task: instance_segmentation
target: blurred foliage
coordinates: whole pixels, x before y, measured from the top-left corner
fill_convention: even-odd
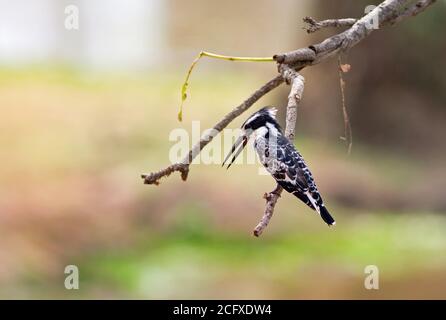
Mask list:
[[[433,159],[427,168],[426,163],[356,141],[352,155],[348,158],[344,145],[335,137],[327,141],[302,135],[299,127],[296,143],[312,168],[329,207],[339,224],[329,230],[313,212],[288,195],[282,197],[270,226],[258,240],[250,233],[263,212],[262,194],[273,187],[271,177],[257,175],[258,166],[236,165],[227,172],[216,165],[194,165],[187,184],[174,175],[157,187],[142,185],[139,173],[160,167],[168,162],[169,131],[179,126],[189,131],[191,119],[202,119],[201,129],[208,127],[265,80],[245,73],[196,74],[191,86],[192,94],[183,124],[177,124],[176,115],[182,74],[154,74],[138,77],[114,74],[106,76],[74,71],[69,68],[45,68],[41,66],[25,70],[3,69],[0,73],[0,103],[2,107],[2,179],[0,213],[2,238],[0,276],[2,298],[368,298],[393,298],[416,297],[419,290],[423,290],[423,297],[443,298],[446,281],[441,272],[446,263],[443,253],[446,248],[446,219],[440,215],[445,209],[442,189],[434,190],[433,183],[422,189],[414,183],[428,172],[441,178],[442,167]],[[363,289],[364,266],[377,264],[381,272],[381,290],[374,292]],[[64,266],[70,264],[80,266],[80,291],[68,291],[63,288]],[[255,107],[275,101],[280,105],[281,98],[273,94]],[[230,126],[236,128],[243,121],[243,117]]]
[[[299,20],[308,14],[317,19],[361,16],[368,1],[283,1],[282,7],[270,1],[220,2],[174,0],[165,5],[171,12],[161,28],[176,58],[159,49],[166,60],[154,68],[130,74],[116,71],[96,72],[89,68],[52,63],[36,65],[1,65],[0,70],[0,161],[0,235],[0,298],[429,298],[446,298],[445,253],[446,245],[446,184],[444,136],[446,128],[444,60],[446,43],[441,34],[446,16],[445,4],[441,1],[418,17],[374,33],[342,59],[353,67],[345,76],[347,107],[352,115],[353,151],[349,157],[339,136],[344,134],[336,59],[303,70],[307,85],[299,113],[295,143],[311,167],[328,207],[337,220],[337,227],[328,229],[318,216],[287,193],[282,196],[270,225],[259,239],[250,234],[264,210],[263,193],[274,188],[272,178],[258,174],[258,165],[234,165],[228,172],[217,165],[193,165],[186,184],[175,174],[156,187],[143,185],[139,175],[168,164],[170,130],[183,127],[193,140],[191,121],[200,120],[201,132],[212,125],[274,74],[274,65],[248,65],[219,61],[202,61],[190,80],[188,103],[181,124],[175,119],[183,80],[191,55],[204,49],[234,55],[265,56],[310,44],[336,32],[330,28],[308,36],[299,29]],[[288,91],[284,85],[254,105],[253,110],[265,105],[278,105],[282,124]],[[80,290],[71,292],[64,288],[64,266],[76,264],[80,271]],[[380,291],[364,290],[364,267],[377,264],[380,271]],[[230,128],[238,128],[246,115],[230,124]],[[218,138],[209,147],[222,145]]]

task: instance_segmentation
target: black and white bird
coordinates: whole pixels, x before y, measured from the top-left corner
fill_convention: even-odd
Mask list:
[[[317,211],[328,226],[335,225],[335,221],[326,208],[321,196],[318,191],[312,175],[303,158],[289,139],[285,137],[281,128],[276,119],[277,108],[272,107],[265,107],[250,116],[242,125],[242,134],[236,141],[232,147],[231,151],[223,162],[223,166],[232,154],[233,156],[227,167],[228,169],[246,145],[250,136],[254,133],[254,147],[259,157],[260,161],[281,187],[298,198],[311,208]]]

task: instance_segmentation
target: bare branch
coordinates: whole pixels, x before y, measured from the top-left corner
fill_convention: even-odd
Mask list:
[[[332,19],[319,22],[309,17],[303,20],[310,24],[306,32],[313,32],[325,27],[334,26],[332,27],[351,26],[345,31],[330,37],[319,43],[289,52],[275,55],[273,59],[279,64],[279,74],[256,91],[215,125],[211,131],[220,132],[230,123],[250,107],[263,96],[280,85],[284,80],[291,85],[287,108],[286,126],[285,135],[293,140],[297,113],[297,107],[300,102],[304,87],[304,78],[297,72],[306,67],[317,64],[337,54],[347,51],[365,38],[378,27],[395,24],[408,17],[417,15],[436,1],[434,0],[420,0],[416,3],[412,0],[386,0],[360,19]],[[158,185],[160,179],[167,176],[176,171],[180,172],[183,180],[187,179],[191,163],[206,145],[213,139],[214,135],[210,133],[203,136],[197,144],[191,149],[186,157],[181,162],[173,164],[160,171],[148,174],[143,174],[144,183]],[[267,226],[274,212],[275,206],[283,190],[281,186],[277,185],[273,191],[265,194],[266,206],[262,219],[254,230],[254,235],[259,236]],[[378,25],[371,24],[377,19]]]
[[[390,22],[390,24],[394,24],[399,22],[406,18],[415,16],[422,12],[428,7],[437,1],[435,0],[421,0],[419,1],[405,9],[401,14]]]
[[[279,63],[287,64],[299,62],[305,65],[306,64],[310,64],[316,59],[316,55],[314,50],[310,48],[301,48],[294,51],[288,53],[273,55],[273,59]]]
[[[293,69],[286,65],[281,65],[279,68],[283,76],[287,83],[291,85],[290,93],[289,93],[288,99],[285,134],[288,139],[293,140],[294,138],[296,121],[297,119],[297,108],[301,100],[303,94],[304,86],[304,78],[297,72]]]
[[[288,98],[286,124],[286,136],[290,139],[294,138],[295,125],[297,117],[297,107],[301,99],[304,87],[304,78],[300,76],[296,70],[300,70],[306,66],[316,64],[341,51],[345,51],[352,47],[371,33],[373,29],[369,21],[375,17],[379,17],[381,23],[389,23],[398,17],[397,11],[405,1],[399,0],[388,0],[357,21],[353,19],[346,19],[341,22],[334,20],[326,20],[327,22],[321,23],[319,28],[330,25],[335,26],[339,26],[343,23],[346,25],[350,24],[352,27],[340,34],[331,37],[318,44],[306,48],[302,48],[288,53],[276,55],[273,57],[279,64],[279,70],[288,84],[291,84],[291,89]],[[281,186],[277,184],[275,189],[271,192],[264,195],[266,201],[266,205],[263,217],[254,230],[254,235],[258,237],[267,226],[274,212],[275,206],[283,190]],[[346,112],[345,104],[344,89],[345,84],[342,78],[342,71],[340,70],[340,79],[343,103],[344,118],[347,119],[346,130],[349,134],[350,139],[349,152],[351,148],[351,129]],[[314,19],[308,20],[317,23]],[[432,1],[423,1],[426,2],[434,2]]]
[[[314,65],[342,51],[345,51],[351,48],[370,34],[374,29],[370,22],[376,17],[378,17],[380,26],[396,23],[409,16],[413,16],[423,11],[429,6],[435,2],[435,0],[421,0],[409,6],[410,0],[385,0],[378,6],[353,24],[348,30],[328,38],[321,42],[306,48],[301,48],[291,52],[274,55],[273,59],[282,65],[287,65],[292,69],[298,71],[307,66]],[[189,152],[188,156],[180,163],[173,164],[161,171],[149,174],[142,174],[145,184],[158,184],[160,178],[170,175],[172,172],[177,171],[181,172],[183,180],[187,179],[189,169],[189,165],[201,150],[212,140],[213,136],[204,136]],[[245,111],[260,98],[281,84],[284,81],[282,75],[278,75],[255,92],[241,104],[229,113],[218,123],[212,128],[219,132],[225,128],[229,123]]]
[[[344,72],[347,72],[349,65],[342,65],[341,56],[338,56],[338,71],[340,84],[341,98],[342,109],[344,121],[344,136],[340,138],[346,141],[347,147],[347,154],[350,155],[352,147],[353,141],[352,129],[347,109],[346,105],[345,92],[345,81],[343,75]],[[346,69],[345,66],[348,66]],[[343,67],[344,66],[344,70]]]
[[[414,15],[420,13],[427,7],[435,2],[435,0],[421,0],[409,9],[405,8],[410,0],[386,0],[372,10],[354,23],[350,28],[343,32],[330,37],[319,43],[308,47],[315,52],[315,57],[311,61],[302,55],[302,50],[309,48],[300,49],[286,53],[278,54],[273,57],[276,61],[280,63],[284,62],[294,67],[301,69],[307,66],[317,64],[335,55],[340,52],[344,52],[355,46],[359,42],[365,38],[377,28],[398,22],[410,15]],[[376,20],[377,26],[371,22]]]
[[[181,173],[182,180],[186,180],[188,175],[189,167],[189,165],[181,163],[175,163],[162,170],[148,174],[142,174],[141,176],[144,180],[144,184],[153,184],[157,185],[159,184],[159,180],[160,178],[169,176],[173,172],[177,171]]]
[[[184,103],[188,96],[187,91],[189,84],[189,80],[193,70],[199,61],[203,57],[209,57],[211,58],[232,61],[257,62],[270,62],[274,61],[272,57],[246,57],[228,56],[209,52],[201,51],[193,61],[188,70],[186,74],[186,77],[181,89],[181,102],[178,114],[178,120],[182,122],[183,107]]]
[[[313,33],[321,29],[321,28],[332,27],[351,27],[357,20],[353,18],[335,19],[330,19],[319,21],[318,21],[311,17],[307,16],[308,17],[303,18],[303,21],[309,25],[306,26],[302,28],[308,32],[306,33]]]
[[[186,181],[188,174],[190,165],[195,158],[201,151],[215,136],[209,133],[201,137],[200,141],[196,144],[193,147],[185,158],[181,162],[173,164],[158,172],[141,175],[145,184],[152,184],[159,185],[159,179],[163,177],[169,176],[172,172],[177,171],[181,172],[182,179]],[[237,117],[249,108],[263,96],[283,83],[283,79],[281,75],[278,75],[253,93],[246,100],[226,115],[215,125],[211,131],[220,132]]]
[[[253,232],[254,236],[259,237],[262,233],[264,229],[268,226],[269,222],[273,215],[275,206],[277,202],[280,197],[283,190],[281,186],[277,184],[275,189],[273,191],[264,194],[264,199],[266,199],[266,206],[264,214],[261,220],[255,228]]]
[[[286,64],[279,65],[279,70],[285,80],[291,87],[288,99],[285,134],[289,140],[294,140],[295,128],[297,117],[297,108],[302,98],[304,87],[304,78],[297,72]],[[264,197],[266,201],[265,211],[261,220],[255,228],[253,232],[256,237],[260,236],[265,228],[267,227],[270,220],[273,215],[276,203],[281,195],[283,189],[278,183],[274,190],[268,193],[265,193]]]

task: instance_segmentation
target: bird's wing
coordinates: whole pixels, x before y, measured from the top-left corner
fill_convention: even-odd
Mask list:
[[[297,197],[311,208],[317,211],[325,222],[330,226],[335,224],[335,221],[323,204],[323,200],[318,191],[312,175],[303,158],[290,141],[284,137],[279,137],[276,157],[269,157],[274,159],[276,170],[269,170],[275,179],[286,191],[291,193]]]
[[[278,183],[287,191],[291,193],[297,191],[304,193],[312,188],[314,184],[314,181],[301,155],[297,151],[288,139],[284,137],[279,137],[277,152],[277,156],[273,159],[275,169],[271,173]]]

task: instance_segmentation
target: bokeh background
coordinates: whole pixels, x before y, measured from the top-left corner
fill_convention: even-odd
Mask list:
[[[366,6],[380,1],[338,1],[246,0],[242,1],[168,0],[77,0],[0,1],[0,298],[139,298],[147,299],[184,298],[278,298],[293,299],[334,298],[345,299],[446,298],[446,149],[444,141],[446,134],[446,41],[443,34],[446,18],[446,2],[440,1],[421,15],[376,32],[342,58],[353,67],[345,76],[347,105],[353,128],[353,150],[349,156],[343,140],[343,120],[336,58],[305,70],[306,86],[298,118],[295,144],[309,163],[329,208],[337,220],[337,227],[329,229],[314,213],[288,194],[282,196],[268,230],[258,239],[251,233],[264,211],[263,193],[275,185],[269,176],[258,175],[258,165],[236,165],[227,172],[218,165],[194,165],[186,184],[175,174],[156,187],[141,184],[140,174],[168,165],[169,133],[177,127],[190,131],[192,120],[200,120],[202,129],[208,128],[277,72],[273,63],[239,63],[203,59],[192,76],[182,124],[176,120],[181,87],[188,65],[200,50],[240,56],[268,56],[312,44],[338,31],[330,28],[308,36],[303,29],[302,17],[309,15],[318,19],[361,16]],[[282,121],[288,88],[284,85],[257,103],[251,110],[270,104],[279,106]],[[80,289],[68,291],[64,288],[65,265],[78,265],[80,273]],[[380,290],[364,289],[364,267],[375,264],[380,270]],[[79,7],[79,30],[67,30],[64,26],[66,5]],[[243,115],[229,126],[237,129],[247,115]]]

